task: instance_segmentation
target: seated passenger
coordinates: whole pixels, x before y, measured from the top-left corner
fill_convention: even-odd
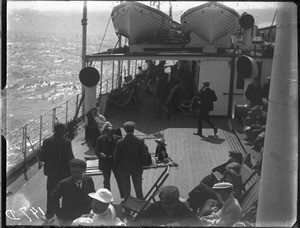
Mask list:
[[[146,225],[188,225],[192,222],[198,222],[196,217],[192,211],[186,206],[181,202],[179,200],[179,191],[177,187],[173,186],[164,186],[161,190],[159,194],[160,201],[158,201],[149,206],[146,210],[140,213],[137,218],[139,222],[142,220],[148,224]],[[147,219],[147,221],[143,220]]]
[[[116,217],[116,213],[114,208],[112,204],[113,200],[112,193],[108,190],[104,188],[100,188],[97,192],[90,193],[88,194],[92,199],[92,209],[89,214],[84,214],[79,218],[75,219],[72,224],[72,225],[79,226],[87,225],[88,226],[114,226],[121,225],[125,226],[125,225],[120,219]]]
[[[229,227],[236,223],[240,221],[242,217],[242,211],[239,203],[234,197],[232,194],[232,184],[231,184],[227,182],[221,182],[223,183],[218,183],[213,186],[213,190],[215,190],[217,195],[219,199],[222,203],[223,205],[221,209],[217,212],[212,212],[212,214],[205,216],[199,218],[202,225],[206,226],[210,225],[211,226],[216,226]]]
[[[91,177],[83,175],[86,169],[86,165],[85,161],[78,159],[71,159],[69,163],[72,175],[64,180],[60,181],[58,185],[52,194],[52,200],[54,207],[54,212],[58,219],[60,225],[70,225],[73,220],[77,218],[83,214],[89,213],[91,209],[92,205],[92,201],[88,195],[90,193],[95,191],[93,179]],[[61,207],[60,204],[60,198],[61,200]]]
[[[224,173],[222,181],[230,183],[233,185],[233,190],[232,192],[234,197],[239,201],[242,194],[243,187],[242,180],[241,176],[239,172],[240,166],[238,163],[234,162],[228,165],[227,165],[226,169],[227,169]]]
[[[165,140],[162,138],[159,139],[154,141],[158,142],[157,143],[157,144],[155,155],[156,159],[157,157],[158,162],[165,162],[168,157],[168,155],[166,151],[166,147],[167,145],[165,144]]]
[[[196,213],[197,213],[202,210],[202,208],[208,199],[209,200],[213,200],[218,201],[218,198],[216,193],[210,187],[203,183],[201,183],[195,187],[190,193],[189,191],[189,196],[186,200],[182,199],[180,200],[184,203],[189,207]],[[233,186],[233,195],[239,200],[240,197],[242,193],[242,181],[241,177],[239,173],[240,165],[236,162],[232,162],[226,166],[226,170],[223,175],[222,179],[219,181],[227,182],[231,183]],[[217,202],[216,201],[214,206],[221,206],[221,204]]]
[[[213,169],[212,168],[211,174],[208,175],[204,177],[201,181],[201,183],[203,183],[210,187],[211,189],[214,184],[219,182],[223,176],[223,175],[226,170],[226,166],[231,163],[234,162],[241,164],[243,159],[242,153],[238,151],[229,151],[229,160],[221,165],[218,166]]]

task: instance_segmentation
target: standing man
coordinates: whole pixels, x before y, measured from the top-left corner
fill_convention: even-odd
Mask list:
[[[40,155],[40,160],[44,162],[44,173],[47,177],[47,208],[46,215],[42,217],[42,220],[48,221],[54,216],[54,212],[53,205],[51,199],[51,194],[61,180],[70,176],[71,176],[70,168],[68,164],[70,160],[74,157],[72,150],[71,141],[64,137],[66,132],[65,125],[61,123],[56,123],[54,126],[54,133],[51,137],[44,140],[43,143]]]
[[[146,151],[146,147],[143,140],[138,138],[133,135],[135,126],[135,123],[131,121],[128,122],[124,123],[123,127],[127,134],[124,138],[119,140],[117,143],[114,155],[114,162],[117,167],[117,170],[120,175],[124,191],[125,202],[130,195],[131,186],[130,183],[130,175],[134,185],[137,199],[143,199],[142,184],[143,162],[147,161]]]
[[[260,79],[259,77],[255,77],[254,80],[254,82],[248,85],[248,86],[245,93],[246,98],[249,100],[251,107],[253,107],[257,105],[261,106],[263,105],[262,94],[262,88],[260,83]]]
[[[78,159],[72,159],[69,164],[71,170],[72,176],[69,177],[59,182],[58,186],[55,189],[52,194],[52,198],[54,207],[55,214],[59,220],[59,225],[71,225],[73,220],[79,217],[83,214],[88,214],[92,208],[92,200],[89,196],[89,193],[95,192],[94,182],[92,178],[84,175],[86,169],[86,165],[85,161]],[[59,202],[60,198],[62,200],[61,207]]]
[[[118,140],[122,139],[121,138],[120,136],[114,134],[114,130],[112,126],[108,126],[105,131],[105,135],[99,137],[96,144],[95,153],[99,160],[99,169],[102,169],[104,179],[103,183],[104,187],[110,191],[111,190],[110,185],[111,170],[113,172],[117,182],[121,198],[124,198],[124,193],[122,183],[120,178],[120,174],[117,171],[117,169],[113,162],[113,157],[115,148]]]
[[[201,137],[203,137],[202,132],[202,123],[203,117],[209,125],[210,127],[214,129],[214,133],[215,137],[217,133],[217,128],[212,124],[209,118],[209,113],[211,110],[212,112],[214,107],[213,104],[217,99],[215,92],[211,89],[209,88],[210,82],[208,81],[204,81],[203,84],[203,86],[197,94],[196,96],[198,100],[199,113],[198,118],[198,131],[193,135],[198,135]]]

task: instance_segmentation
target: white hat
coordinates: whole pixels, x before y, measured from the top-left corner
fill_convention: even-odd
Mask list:
[[[113,201],[112,193],[108,190],[104,188],[100,188],[101,189],[97,190],[97,192],[87,194],[90,196],[90,197],[104,203],[112,203]]]
[[[219,190],[231,188],[234,186],[230,183],[228,182],[223,182],[219,183],[213,184],[215,185],[211,188],[214,190]]]

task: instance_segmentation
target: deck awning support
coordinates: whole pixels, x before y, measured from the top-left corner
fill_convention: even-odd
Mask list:
[[[275,46],[270,89],[264,149],[261,179],[260,186],[256,226],[269,227],[292,227],[297,220],[297,213],[298,157],[298,67],[297,8],[295,4],[291,2],[281,2],[279,6]]]

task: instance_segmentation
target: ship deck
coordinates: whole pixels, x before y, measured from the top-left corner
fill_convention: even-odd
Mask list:
[[[142,106],[139,111],[131,107],[111,111],[107,117],[112,124],[117,127],[121,127],[124,122],[131,120],[136,123],[135,135],[144,139],[151,153],[155,152],[156,145],[155,138],[165,137],[168,155],[179,165],[178,169],[173,166],[170,170],[170,176],[163,185],[176,185],[179,189],[181,198],[187,198],[188,194],[195,186],[199,184],[200,180],[210,172],[212,168],[228,160],[228,150],[238,150],[244,153],[244,149],[228,123],[228,119],[224,118],[212,118],[212,120],[218,128],[218,137],[214,137],[213,132],[204,122],[203,134],[205,138],[193,135],[197,130],[197,119],[190,116],[171,115],[170,119],[162,118],[157,120],[155,117],[156,106],[154,97],[144,93],[143,98],[144,106]],[[19,177],[14,183],[7,187],[7,192],[11,191],[12,195],[6,200],[6,210],[14,210],[16,218],[21,218],[18,220],[9,219],[6,215],[6,225],[42,225],[40,207],[45,213],[46,207],[46,177],[43,173],[43,169],[38,170],[36,165],[28,171],[29,180],[25,181],[23,176]],[[88,148],[86,144],[82,145],[84,141],[84,126],[80,125],[78,134],[72,142],[74,156],[82,159],[86,156],[94,154],[93,150]],[[144,170],[143,177],[143,189],[144,195],[151,187],[163,170],[162,168]],[[115,204],[120,204],[121,200],[114,176],[112,174],[111,181],[111,186]],[[103,187],[103,176],[93,176],[96,189]],[[36,216],[29,210],[33,208],[38,210]],[[23,214],[20,209],[24,207],[28,210]],[[133,187],[130,195],[136,196]],[[122,130],[123,137],[126,134],[122,128]],[[11,211],[7,214],[11,216]]]

